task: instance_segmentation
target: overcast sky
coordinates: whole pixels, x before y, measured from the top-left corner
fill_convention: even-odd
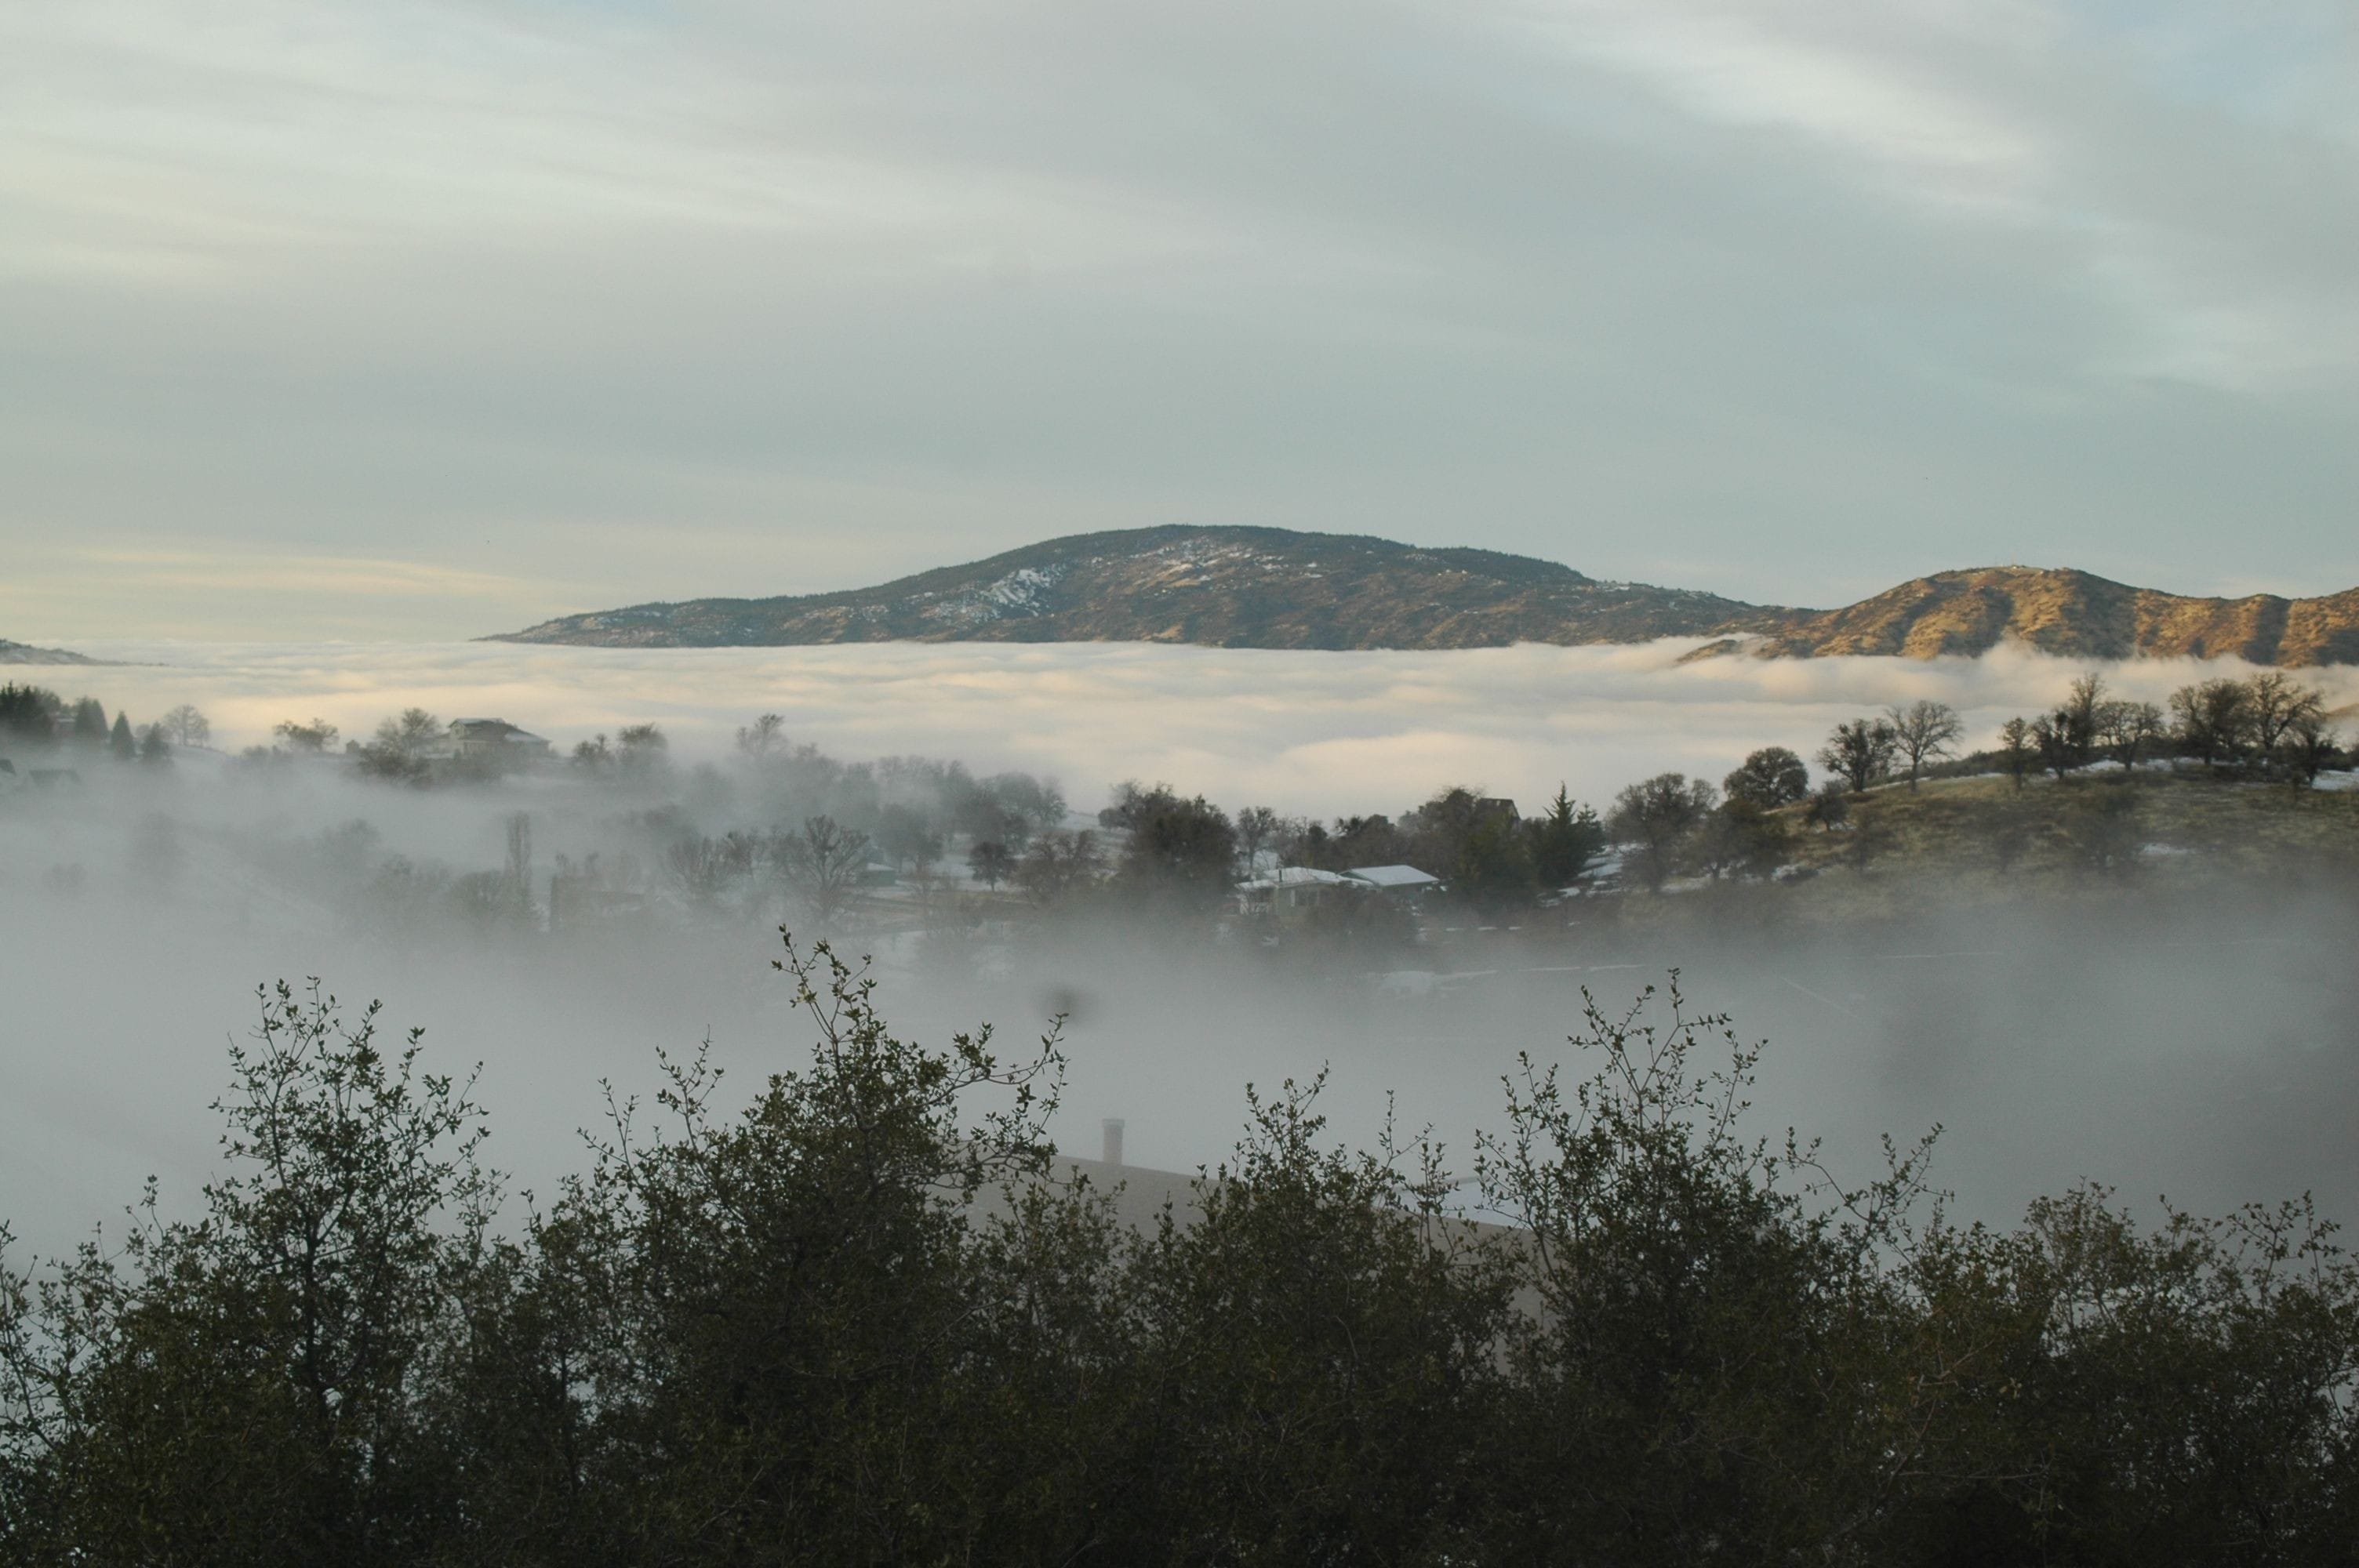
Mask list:
[[[2359,579],[2359,26],[2349,0],[1795,0],[884,3],[418,0],[9,0],[0,33],[0,637],[452,638],[643,599],[850,587],[1068,532],[1174,522],[1252,523],[1485,546],[1757,600],[1830,605],[1951,565],[2063,563],[2180,591],[2331,591]]]

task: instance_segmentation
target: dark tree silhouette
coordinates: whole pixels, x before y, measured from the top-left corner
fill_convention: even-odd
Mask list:
[[[1772,810],[1804,800],[1810,793],[1808,771],[1800,756],[1782,746],[1771,746],[1752,752],[1723,781],[1723,789],[1731,799],[1744,800],[1763,810]]]
[[[1863,794],[1888,776],[1899,745],[1897,733],[1887,720],[1881,718],[1866,718],[1839,723],[1816,757],[1822,768],[1846,781],[1853,794]]]

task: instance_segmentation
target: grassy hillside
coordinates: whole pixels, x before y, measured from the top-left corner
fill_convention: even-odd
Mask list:
[[[1831,829],[1812,827],[1800,806],[1779,812],[1791,835],[1787,862],[1810,875],[1788,888],[1798,904],[1861,913],[1899,903],[1973,903],[2089,885],[2162,881],[2178,887],[2222,877],[2342,875],[2359,864],[2359,792],[2316,790],[2157,771],[2125,780],[2120,774],[2027,778],[2020,791],[2008,778],[1985,776],[1887,784],[1852,799],[1850,821]]]

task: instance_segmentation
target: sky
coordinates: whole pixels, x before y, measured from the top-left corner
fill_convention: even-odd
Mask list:
[[[1837,604],[1949,566],[2063,564],[2176,591],[2315,593],[2359,584],[2359,19],[2345,0],[1665,0],[912,1],[868,7],[728,0],[12,0],[0,24],[0,636],[47,643],[110,639],[440,641],[647,600],[848,588],[1076,531],[1176,523],[1267,524],[1486,546],[1757,601]]]

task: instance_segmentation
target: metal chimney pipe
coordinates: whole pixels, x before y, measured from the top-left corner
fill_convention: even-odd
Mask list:
[[[1103,1163],[1120,1168],[1124,1162],[1124,1146],[1125,1119],[1107,1118],[1103,1119]]]

